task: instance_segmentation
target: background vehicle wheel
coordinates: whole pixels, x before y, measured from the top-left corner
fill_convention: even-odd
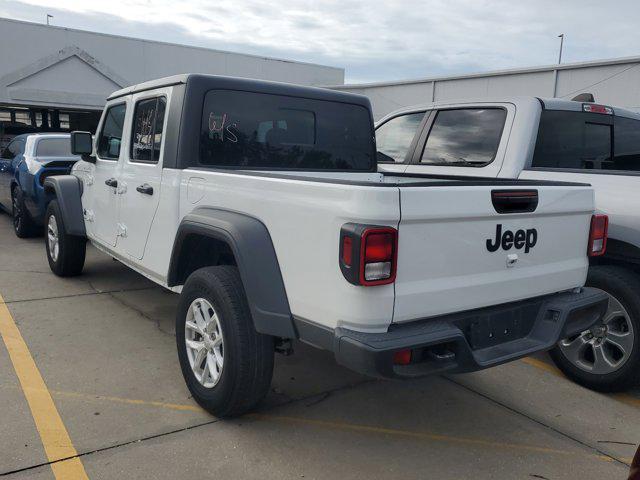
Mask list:
[[[179,361],[187,385],[195,400],[205,409],[218,417],[233,417],[249,411],[262,401],[268,392],[272,378],[274,358],[274,338],[255,331],[241,280],[237,268],[230,266],[216,266],[199,269],[189,276],[181,293],[176,319],[176,337]]]
[[[12,192],[12,210],[14,231],[17,237],[22,238],[26,238],[34,236],[38,233],[35,225],[25,206],[24,195],[20,187],[15,186]]]
[[[86,252],[86,238],[67,234],[62,217],[60,208],[56,200],[52,200],[48,205],[45,216],[45,239],[47,258],[51,269],[57,276],[72,276],[79,275],[82,271],[84,265]]]
[[[550,353],[553,360],[565,375],[577,383],[591,389],[606,392],[624,390],[640,383],[640,280],[634,272],[618,266],[605,265],[590,267],[586,285],[603,290],[609,294],[609,306],[606,314],[601,323],[579,335],[562,340]]]

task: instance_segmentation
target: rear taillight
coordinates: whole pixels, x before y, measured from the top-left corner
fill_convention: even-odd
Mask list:
[[[590,230],[588,246],[588,256],[600,256],[604,254],[606,250],[608,227],[608,216],[606,215],[597,214],[592,216]]]
[[[342,273],[349,282],[355,285],[371,286],[389,284],[395,281],[396,272],[397,244],[398,232],[395,228],[354,224],[346,224],[341,229],[339,262]]]

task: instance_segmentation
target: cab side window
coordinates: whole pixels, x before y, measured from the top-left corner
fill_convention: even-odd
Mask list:
[[[102,159],[118,160],[120,152],[121,143],[126,110],[126,104],[123,103],[109,107],[106,113],[102,129],[99,135],[97,153],[98,157]]]
[[[479,167],[487,165],[493,161],[497,152],[506,118],[506,110],[499,108],[462,108],[460,109],[442,110],[438,112],[432,127],[420,162],[424,164],[456,166],[472,166]]]
[[[405,159],[413,139],[424,117],[425,112],[418,112],[394,117],[378,127],[376,131],[377,157],[378,163],[402,163]]]
[[[165,97],[155,97],[137,102],[134,114],[130,159],[135,162],[150,163],[156,163],[159,161],[162,138],[164,118],[166,107],[166,101]]]

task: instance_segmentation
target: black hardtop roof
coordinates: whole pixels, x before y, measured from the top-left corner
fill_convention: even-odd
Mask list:
[[[361,105],[370,108],[370,102],[368,98],[362,95],[316,87],[303,86],[286,83],[226,76],[199,74],[182,74],[162,78],[130,86],[112,93],[106,100],[111,100],[131,94],[176,85],[184,84],[188,90],[205,91],[217,89],[233,90],[282,95]]]

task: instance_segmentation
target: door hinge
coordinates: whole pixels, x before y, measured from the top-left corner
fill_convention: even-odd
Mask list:
[[[121,223],[118,223],[117,230],[117,236],[124,238],[127,236],[127,229],[125,225]]]
[[[92,210],[83,209],[83,215],[86,221],[89,222],[93,222],[94,220],[94,214]]]

